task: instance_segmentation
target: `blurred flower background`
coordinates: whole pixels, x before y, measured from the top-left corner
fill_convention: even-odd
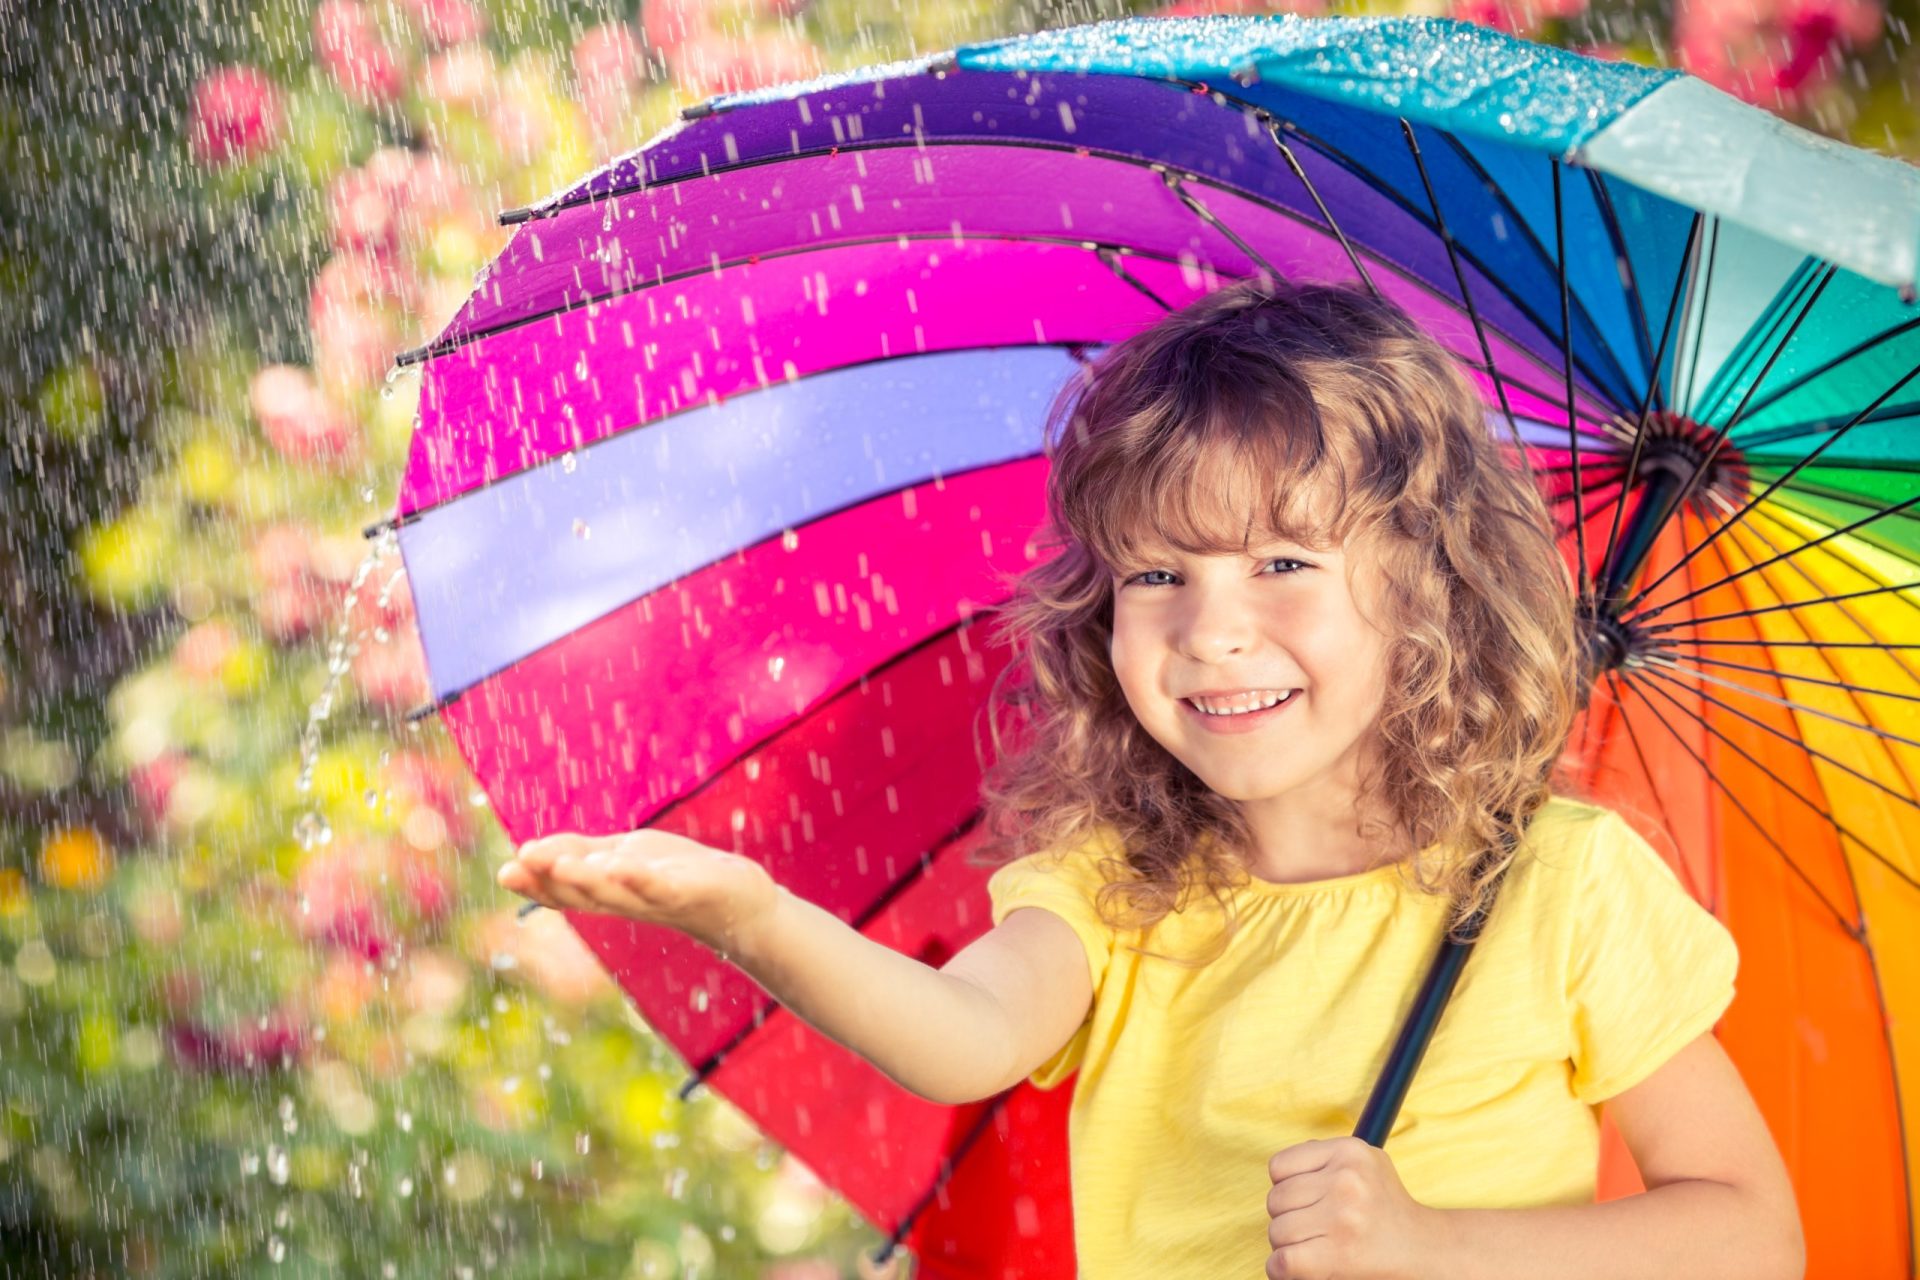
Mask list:
[[[1268,12],[1257,0],[1176,0],[1171,4],[860,0],[162,0],[32,5],[0,0],[0,391],[6,435],[0,486],[0,1276],[567,1275],[831,1280],[881,1237],[717,1096],[676,1097],[683,1071],[554,912],[520,922],[492,875],[507,842],[434,719],[406,720],[427,689],[401,563],[360,531],[390,510],[418,399],[417,378],[390,374],[394,355],[437,334],[509,235],[496,218],[641,145],[704,96],[947,48],[960,41],[1129,13]],[[1920,60],[1909,37],[1920,0],[1452,0],[1357,5],[1297,0],[1292,12],[1444,13],[1603,56],[1680,67],[1814,130],[1911,160],[1920,156]]]

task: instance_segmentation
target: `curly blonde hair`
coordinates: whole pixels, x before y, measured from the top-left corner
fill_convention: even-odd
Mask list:
[[[1257,277],[1221,288],[1108,349],[1062,388],[1047,413],[1048,519],[1037,548],[1056,552],[1007,582],[1011,598],[992,618],[996,641],[1012,645],[1014,659],[993,683],[985,713],[994,757],[983,778],[983,837],[969,861],[987,867],[1110,832],[1124,849],[1125,868],[1109,866],[1097,909],[1115,927],[1149,928],[1202,886],[1226,909],[1226,940],[1235,925],[1229,888],[1250,878],[1251,830],[1236,804],[1211,790],[1139,725],[1111,665],[1112,581],[1143,541],[1163,541],[1191,553],[1241,552],[1263,533],[1315,546],[1368,541],[1385,585],[1388,689],[1366,741],[1362,794],[1377,798],[1419,849],[1438,848],[1438,859],[1408,858],[1420,890],[1455,897],[1454,930],[1487,904],[1531,816],[1555,794],[1578,791],[1555,771],[1587,689],[1569,571],[1536,480],[1504,455],[1480,397],[1451,355],[1393,303],[1346,285],[1277,283]],[[1249,482],[1270,504],[1220,528],[1219,497]],[[1306,495],[1324,484],[1339,498],[1331,528],[1313,518]],[[1114,900],[1125,899],[1133,918],[1114,919]]]

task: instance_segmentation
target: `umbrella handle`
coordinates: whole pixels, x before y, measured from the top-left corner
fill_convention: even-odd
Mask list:
[[[1383,1147],[1415,1073],[1461,972],[1480,935],[1488,911],[1504,877],[1504,869],[1479,909],[1463,925],[1461,938],[1447,932],[1362,1113],[1354,1134],[1376,1148]],[[1503,846],[1510,851],[1514,839],[1510,831]]]

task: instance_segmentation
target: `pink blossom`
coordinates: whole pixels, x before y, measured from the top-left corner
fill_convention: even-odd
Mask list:
[[[747,41],[713,31],[693,37],[681,45],[671,65],[675,78],[684,90],[703,97],[807,79],[819,74],[823,66],[819,49],[804,37],[775,34]]]
[[[1451,0],[1449,16],[1524,37],[1536,36],[1547,21],[1570,18],[1585,12],[1588,6],[1587,0]]]
[[[416,807],[429,807],[441,820],[451,844],[464,847],[472,834],[472,826],[464,799],[468,784],[460,765],[415,751],[395,751],[383,771],[383,779],[394,802],[395,812],[403,815]]]
[[[312,322],[315,373],[327,389],[336,395],[349,396],[374,385],[391,366],[400,344],[396,330],[384,313],[357,306],[332,306],[319,309]]]
[[[274,585],[256,594],[252,601],[252,609],[264,633],[279,644],[292,644],[311,636],[326,617],[327,602],[317,588],[309,582],[301,581]]]
[[[176,667],[191,680],[205,683],[218,677],[224,664],[237,648],[238,639],[232,627],[223,620],[213,619],[193,625],[181,638],[175,646],[173,657]]]
[[[1228,14],[1294,13],[1309,16],[1320,16],[1326,12],[1326,0],[1280,0],[1270,3],[1265,0],[1174,0],[1156,8],[1145,15],[1152,17],[1183,17]]]
[[[374,180],[362,171],[348,170],[336,176],[329,189],[329,207],[336,248],[347,251],[364,250],[391,250],[397,246],[397,231],[393,206],[387,195]]]
[[[376,963],[393,952],[397,944],[377,900],[379,875],[392,869],[391,852],[385,845],[366,841],[353,841],[311,852],[295,874],[294,922],[303,937],[318,944],[333,946]]]
[[[212,71],[198,83],[193,95],[188,133],[191,152],[196,162],[208,167],[218,167],[249,160],[267,152],[278,142],[285,118],[281,94],[276,84],[259,69],[242,65],[230,65]]]
[[[417,634],[409,628],[394,635],[385,644],[363,642],[352,660],[353,679],[363,698],[374,707],[396,713],[405,712],[426,701],[431,692],[424,660]]]
[[[183,769],[187,757],[175,750],[167,749],[152,759],[130,768],[128,775],[129,783],[142,811],[150,821],[158,821],[165,816],[169,796]]]
[[[259,1019],[243,1019],[218,1030],[192,1019],[175,1020],[167,1025],[167,1040],[177,1064],[196,1073],[237,1076],[258,1075],[297,1065],[304,1060],[309,1047],[305,1036],[287,1013],[276,1012]]]
[[[427,42],[433,46],[442,47],[479,39],[487,31],[486,15],[468,0],[405,0]]]
[[[308,372],[296,365],[269,365],[256,372],[249,392],[254,413],[268,439],[285,456],[294,460],[345,463],[358,455],[359,429],[348,414],[321,392]]]
[[[418,88],[425,97],[443,106],[468,110],[478,110],[496,94],[496,70],[493,54],[482,45],[462,44],[450,48],[428,59],[418,78]]]
[[[1873,0],[1679,0],[1673,25],[1677,65],[1743,100],[1772,109],[1796,111],[1832,78],[1836,56],[1878,39],[1884,20],[1884,8]]]
[[[575,43],[572,54],[573,66],[583,97],[593,97],[629,90],[647,79],[648,69],[639,35],[628,23],[610,22],[590,29]]]
[[[364,104],[386,103],[398,98],[404,87],[404,75],[398,56],[385,42],[368,9],[357,0],[323,0],[314,13],[315,55],[321,65],[349,97]]]
[[[407,849],[399,854],[401,886],[407,903],[421,922],[438,923],[450,918],[458,897],[458,888],[445,856],[436,853]]]
[[[641,8],[641,26],[646,46],[672,63],[685,43],[695,39],[718,34],[714,0],[649,0]]]

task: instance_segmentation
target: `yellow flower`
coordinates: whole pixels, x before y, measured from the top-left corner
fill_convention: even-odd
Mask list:
[[[19,870],[11,868],[0,868],[0,917],[23,915],[28,909],[29,897],[26,878]]]
[[[61,831],[48,838],[42,848],[40,858],[41,877],[45,882],[58,888],[96,891],[104,885],[111,868],[111,854],[98,834],[83,825]]]

